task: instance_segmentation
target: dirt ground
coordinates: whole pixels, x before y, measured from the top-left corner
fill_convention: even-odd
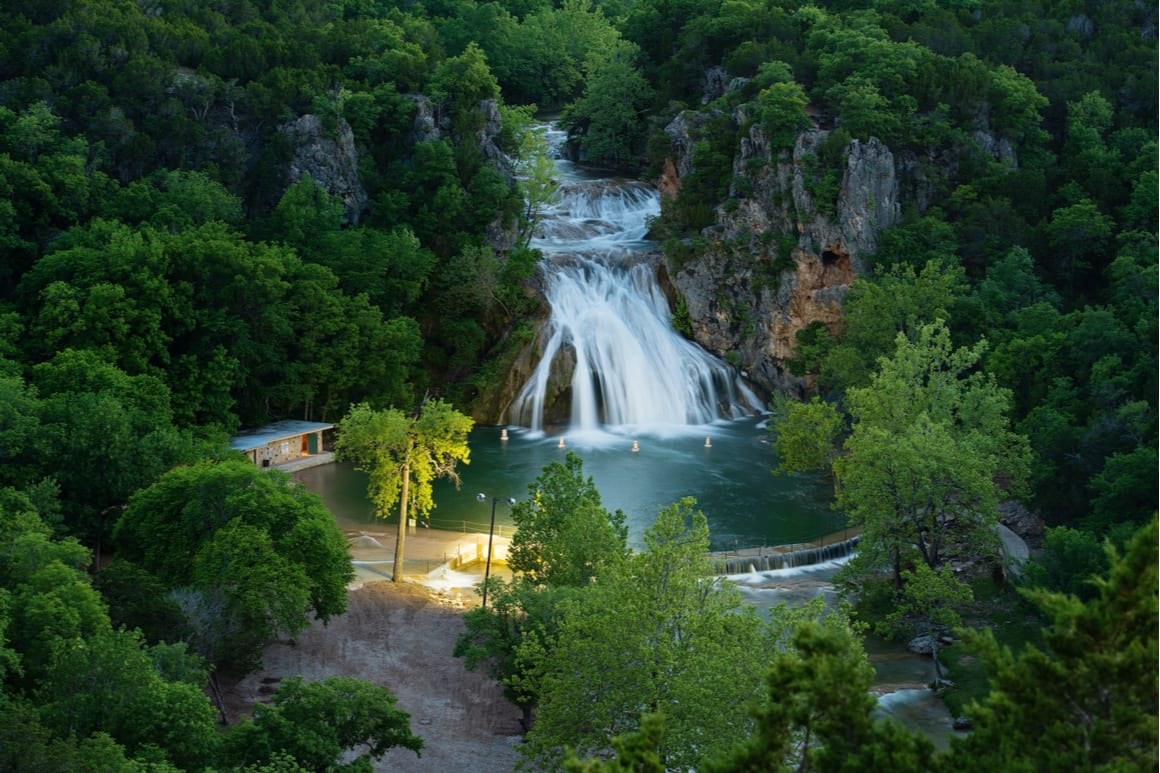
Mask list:
[[[250,712],[255,702],[267,699],[283,678],[300,675],[308,681],[332,675],[354,676],[388,687],[398,698],[398,707],[410,713],[412,732],[424,738],[425,746],[420,757],[405,749],[395,749],[376,762],[374,770],[413,773],[468,771],[475,773],[511,773],[518,759],[515,749],[520,730],[518,710],[504,699],[500,687],[483,672],[466,672],[461,659],[452,656],[453,645],[464,627],[462,617],[465,607],[463,596],[415,582],[369,582],[350,591],[348,611],[325,626],[316,622],[293,642],[281,641],[266,647],[263,669],[224,689],[231,722]],[[465,603],[478,603],[474,597]]]

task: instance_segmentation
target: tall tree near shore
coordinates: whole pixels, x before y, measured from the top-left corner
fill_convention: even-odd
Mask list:
[[[954,349],[947,326],[941,321],[921,327],[911,338],[899,333],[895,354],[881,359],[869,387],[848,389],[847,402],[853,421],[852,433],[843,446],[847,453],[834,461],[838,506],[850,515],[851,524],[863,528],[860,552],[850,565],[854,574],[872,573],[882,566],[893,566],[896,585],[901,586],[903,565],[920,561],[936,571],[954,550],[977,557],[995,549],[999,479],[1017,485],[1026,473],[1028,450],[1026,439],[1010,431],[1006,412],[1010,393],[974,370],[985,345]]]
[[[470,450],[466,439],[474,424],[473,420],[437,398],[426,402],[411,416],[398,409],[374,410],[366,402],[354,406],[338,425],[335,446],[338,459],[352,461],[356,468],[370,474],[369,493],[378,517],[386,518],[390,509],[397,503],[399,507],[399,519],[392,581],[398,582],[402,579],[407,518],[427,515],[435,506],[432,494],[433,480],[444,476],[458,484],[457,462],[469,463]]]

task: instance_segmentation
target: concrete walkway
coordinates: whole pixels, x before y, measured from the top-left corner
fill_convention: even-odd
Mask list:
[[[481,583],[487,567],[488,534],[454,532],[420,527],[413,529],[407,534],[404,545],[403,580],[443,589],[455,589],[462,595],[473,595],[474,587]],[[359,587],[363,584],[393,579],[395,546],[397,529],[393,524],[384,524],[383,530],[345,531],[356,573],[352,587]],[[505,563],[510,539],[496,535],[492,540],[491,576],[511,577]]]

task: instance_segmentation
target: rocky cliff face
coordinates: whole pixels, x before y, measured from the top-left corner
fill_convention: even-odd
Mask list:
[[[328,131],[320,117],[308,114],[279,127],[296,149],[287,170],[288,186],[308,175],[320,186],[331,194],[340,198],[344,203],[346,221],[358,225],[368,205],[368,196],[358,177],[358,156],[351,127],[344,119],[338,119],[333,131]]]
[[[696,341],[709,350],[722,355],[732,352],[755,384],[769,391],[803,393],[811,384],[790,374],[784,364],[792,354],[797,332],[817,320],[833,328],[839,324],[841,299],[864,266],[864,257],[876,251],[880,234],[899,220],[899,185],[894,154],[879,140],[851,141],[840,151],[841,163],[823,163],[824,145],[831,132],[817,129],[800,134],[792,151],[774,148],[756,123],[742,139],[733,167],[734,179],[728,202],[717,209],[715,227],[705,230],[703,251],[668,277],[673,287],[685,298]],[[667,128],[678,156],[667,163],[660,185],[665,196],[679,195],[680,179],[692,169],[689,135],[701,119],[684,113]],[[735,119],[743,126],[746,117],[740,113]]]

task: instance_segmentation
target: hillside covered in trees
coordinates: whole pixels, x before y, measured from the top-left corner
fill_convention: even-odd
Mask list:
[[[669,273],[742,271],[771,296],[786,285],[814,217],[837,223],[853,147],[883,146],[893,155],[902,193],[839,302],[840,316],[804,322],[779,366],[810,402],[785,405],[783,463],[834,470],[845,509],[860,516],[855,462],[878,455],[873,425],[891,418],[866,395],[904,386],[905,355],[924,340],[964,385],[944,417],[960,469],[971,466],[1049,524],[1036,582],[1048,590],[1097,595],[1082,579],[1107,570],[1103,541],[1120,548],[1156,514],[1158,285],[1157,7],[1135,0],[1051,3],[1034,0],[857,0],[803,4],[790,0],[429,0],[9,0],[0,7],[0,532],[5,549],[0,568],[0,732],[66,769],[109,769],[130,759],[192,769],[246,764],[241,742],[218,739],[202,691],[211,666],[245,672],[269,635],[300,630],[310,615],[340,614],[348,563],[320,504],[288,483],[222,460],[235,431],[285,417],[335,422],[357,404],[410,411],[432,394],[493,421],[488,402],[543,311],[529,236],[549,191],[533,120],[558,115],[574,159],[654,181],[671,180],[653,229]],[[808,213],[771,198],[768,228],[740,235],[732,229],[767,176],[793,168],[813,204]],[[381,708],[385,726],[355,729],[335,747],[369,732],[414,746],[389,697],[346,684],[330,686]],[[759,349],[764,331],[734,296],[729,322],[742,345]],[[116,716],[76,701],[95,682],[128,696]],[[324,712],[332,697],[298,689],[283,705]],[[675,282],[674,322],[692,335],[699,323]],[[91,568],[110,544],[119,560],[94,576]],[[262,601],[245,588],[284,588]],[[970,422],[994,429],[980,445]],[[243,572],[234,555],[261,557]],[[258,505],[277,515],[246,520]]]

